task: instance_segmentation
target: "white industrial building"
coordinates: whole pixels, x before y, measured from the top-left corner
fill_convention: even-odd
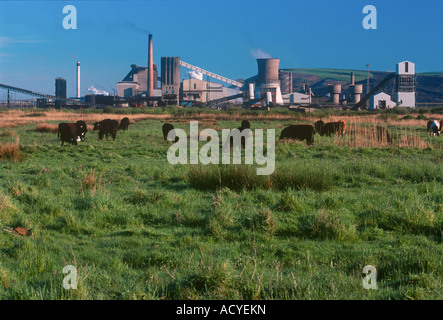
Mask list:
[[[284,104],[290,104],[307,105],[311,104],[311,96],[310,94],[306,94],[295,92],[287,94],[286,94],[282,96]]]
[[[415,64],[409,61],[405,61],[397,64],[396,69],[397,77],[397,81],[396,100],[399,107],[415,107],[416,103],[416,91],[415,68]]]
[[[382,92],[375,94],[370,97],[370,106],[369,110],[374,111],[372,110],[383,109],[387,109],[395,107],[397,105],[393,100],[392,102],[391,96],[383,92]]]
[[[186,101],[193,101],[203,103],[207,103],[211,101],[239,94],[241,90],[237,88],[228,88],[221,84],[198,79],[191,78],[183,80],[180,90],[180,94],[181,100]],[[231,100],[231,103],[237,104],[241,104],[243,101],[242,97],[237,99]]]

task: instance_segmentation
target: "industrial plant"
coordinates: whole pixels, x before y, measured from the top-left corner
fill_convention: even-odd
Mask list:
[[[7,90],[7,106],[10,106],[10,92],[15,92],[36,97],[35,107],[70,107],[74,108],[111,106],[118,107],[164,107],[170,105],[181,107],[202,107],[215,108],[238,107],[249,109],[268,109],[278,106],[296,110],[307,110],[324,107],[357,110],[365,109],[370,110],[404,107],[412,108],[416,107],[417,85],[417,77],[415,71],[415,64],[409,61],[398,62],[396,72],[388,73],[376,84],[371,87],[368,74],[366,86],[363,81],[356,83],[354,72],[349,72],[347,82],[327,83],[327,93],[313,89],[308,82],[296,87],[294,73],[289,70],[280,69],[280,58],[257,58],[257,74],[248,78],[233,80],[184,61],[179,57],[174,56],[160,57],[160,69],[153,61],[153,34],[148,34],[147,66],[131,64],[128,72],[116,85],[116,94],[108,95],[92,93],[81,97],[80,61],[76,61],[76,97],[68,98],[66,94],[67,83],[64,78],[55,79],[55,95],[42,94],[33,91],[0,84],[0,88]],[[390,92],[383,92],[386,88]]]

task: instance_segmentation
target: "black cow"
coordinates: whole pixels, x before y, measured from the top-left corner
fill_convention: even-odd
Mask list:
[[[80,136],[81,141],[85,141],[85,135],[87,131],[87,125],[84,121],[80,120],[75,123],[77,127],[77,135]]]
[[[316,133],[320,133],[322,128],[323,127],[325,123],[321,120],[320,120],[316,122],[315,122],[314,126],[315,130]]]
[[[302,140],[300,141],[306,140],[306,141],[308,145],[312,145],[314,142],[314,137],[315,131],[313,126],[311,125],[290,125],[282,130],[279,140],[288,139]]]
[[[320,131],[320,135],[322,136],[326,135],[329,137],[332,135],[338,135],[343,136],[346,128],[346,123],[342,120],[341,120],[337,122],[333,122],[325,123],[322,127]]]
[[[76,124],[72,123],[60,123],[58,126],[58,137],[60,138],[62,147],[64,144],[64,142],[70,143],[74,145],[77,145],[77,139],[76,141],[77,135],[77,128]]]
[[[128,118],[126,117],[121,120],[121,121],[118,129],[121,130],[125,131],[128,130],[129,124],[130,123]]]
[[[247,129],[250,129],[250,123],[248,120],[244,120],[241,122],[241,126],[237,128],[237,129],[241,135],[240,137],[241,147],[244,148],[245,148],[246,140],[248,138],[249,134],[242,134],[243,131]],[[229,140],[230,144],[230,148],[236,147],[234,145],[234,138],[232,130],[230,134],[229,134],[225,144],[223,147],[223,150],[228,150],[228,146],[227,143]]]
[[[111,135],[113,139],[114,140],[115,140],[117,132],[119,126],[119,122],[116,120],[106,119],[99,122],[95,122],[93,131],[98,130],[99,132],[99,140],[102,140],[105,135],[107,140],[108,140],[108,136]]]
[[[169,141],[167,139],[168,135],[171,130],[174,130],[174,126],[173,125],[169,123],[165,123],[164,125],[163,123],[162,130],[163,136],[165,141]],[[179,139],[176,135],[175,140],[176,143]]]

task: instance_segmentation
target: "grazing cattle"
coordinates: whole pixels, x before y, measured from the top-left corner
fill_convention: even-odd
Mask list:
[[[340,123],[339,128],[339,135],[344,136],[344,135],[346,131],[346,122],[343,120],[339,120],[338,122]]]
[[[442,128],[443,121],[433,120],[429,120],[427,124],[427,135],[432,134],[430,135],[436,136],[434,135],[440,136]]]
[[[376,128],[375,134],[378,142],[387,142],[390,144],[392,144],[393,140],[389,133],[389,132],[385,127],[377,125]]]
[[[165,141],[169,141],[167,139],[168,135],[171,130],[174,130],[174,126],[173,125],[169,123],[165,123],[164,125],[163,123],[162,130],[163,136]],[[174,141],[176,142],[180,139],[176,136]]]
[[[241,126],[237,128],[238,132],[239,134],[240,132],[240,140],[236,139],[235,141],[234,138],[234,132],[237,132],[235,131],[231,131],[227,138],[225,143],[222,150],[226,151],[228,150],[228,146],[231,148],[235,147],[238,145],[233,145],[240,141],[241,147],[245,149],[246,141],[246,140],[249,136],[251,134],[250,129],[250,123],[248,120],[244,120],[241,122]],[[247,130],[249,131],[244,131]],[[229,141],[229,146],[228,144]]]
[[[59,123],[58,125],[57,136],[58,140],[60,140],[61,128],[68,123]]]
[[[341,120],[337,122],[331,122],[324,124],[320,131],[320,135],[322,136],[326,135],[329,137],[334,134],[337,135],[343,136],[345,132],[346,127],[346,123],[342,120]]]
[[[95,122],[93,131],[98,130],[99,132],[99,140],[103,140],[103,136],[106,136],[106,139],[108,139],[108,136],[111,135],[113,139],[114,140],[115,140],[117,132],[119,126],[119,122],[116,120],[106,119],[99,122]]]
[[[87,131],[87,125],[84,121],[80,120],[75,123],[77,127],[77,135],[80,137],[81,141],[85,141],[85,135]]]
[[[321,120],[318,120],[320,121],[315,122],[314,126],[315,130],[316,133],[320,133],[321,130],[325,123]]]
[[[128,130],[129,124],[129,119],[126,117],[121,120],[121,121],[118,129],[121,130],[125,131]]]
[[[312,145],[314,142],[314,137],[315,131],[313,126],[311,125],[290,125],[282,130],[279,141],[280,140],[285,139],[289,139],[302,140],[300,141],[306,140],[306,141],[308,145]]]
[[[76,141],[77,133],[77,128],[76,124],[72,123],[60,123],[58,126],[58,137],[60,138],[62,147],[64,144],[64,142],[70,143],[74,145],[77,145],[77,139]]]

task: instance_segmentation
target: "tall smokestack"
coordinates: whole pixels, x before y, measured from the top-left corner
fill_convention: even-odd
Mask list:
[[[81,99],[80,98],[80,62],[77,62],[77,98]]]
[[[154,78],[153,59],[153,51],[152,34],[149,34],[148,56],[148,76],[147,83],[148,97],[153,97],[154,95]]]

